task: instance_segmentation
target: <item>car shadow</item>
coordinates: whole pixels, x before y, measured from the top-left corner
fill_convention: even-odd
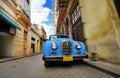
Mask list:
[[[71,62],[51,62],[50,66],[47,68],[53,68],[64,67],[62,68],[66,67],[65,68],[73,66],[84,65],[86,65],[86,63],[78,61],[75,61]]]

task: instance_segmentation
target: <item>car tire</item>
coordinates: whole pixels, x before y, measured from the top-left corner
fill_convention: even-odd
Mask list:
[[[75,63],[79,64],[83,63],[83,59],[79,59],[81,60],[75,60]]]
[[[50,62],[49,61],[45,61],[44,66],[47,67],[45,68],[50,67]]]
[[[82,63],[83,63],[83,59],[78,60]]]

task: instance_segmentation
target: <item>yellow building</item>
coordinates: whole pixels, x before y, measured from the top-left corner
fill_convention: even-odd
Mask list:
[[[119,6],[120,1],[118,0],[58,0],[58,5],[62,5],[58,7],[61,8],[67,8],[67,17],[65,17],[64,16],[64,21],[66,18],[68,19],[68,23],[67,28],[68,28],[69,36],[73,38],[75,40],[77,40],[85,42],[88,48],[88,51],[90,55],[92,52],[96,52],[97,53],[99,58],[102,59],[107,60],[105,61],[116,63],[120,63],[120,4]],[[60,30],[63,28],[65,28],[65,22],[61,22],[63,23],[59,25],[59,21],[58,21],[57,30],[56,28],[56,33],[60,33]],[[60,20],[60,15],[59,16],[58,20]],[[61,32],[64,33],[64,31]],[[60,11],[59,13],[60,14]]]
[[[0,25],[0,46],[1,48],[2,46],[2,50],[0,47],[0,55],[2,57],[15,57],[27,55],[30,53],[30,26],[31,26],[30,21],[29,14],[30,16],[30,1],[28,0],[0,0],[0,22],[1,20]]]
[[[31,51],[32,55],[34,53],[40,53],[41,52],[41,48],[40,44],[41,40],[40,41],[41,35],[41,34],[38,27],[40,25],[36,24],[32,24],[31,29]]]

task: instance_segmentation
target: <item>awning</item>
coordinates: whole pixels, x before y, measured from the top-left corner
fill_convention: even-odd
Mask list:
[[[0,10],[0,19],[1,19],[12,26],[13,26],[19,29],[20,31],[21,29],[21,27],[13,20],[7,15],[4,11]]]

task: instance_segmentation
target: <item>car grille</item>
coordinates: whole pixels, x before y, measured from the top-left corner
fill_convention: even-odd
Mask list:
[[[66,41],[62,41],[62,54],[71,54],[72,50],[72,43],[68,40],[64,40]]]

